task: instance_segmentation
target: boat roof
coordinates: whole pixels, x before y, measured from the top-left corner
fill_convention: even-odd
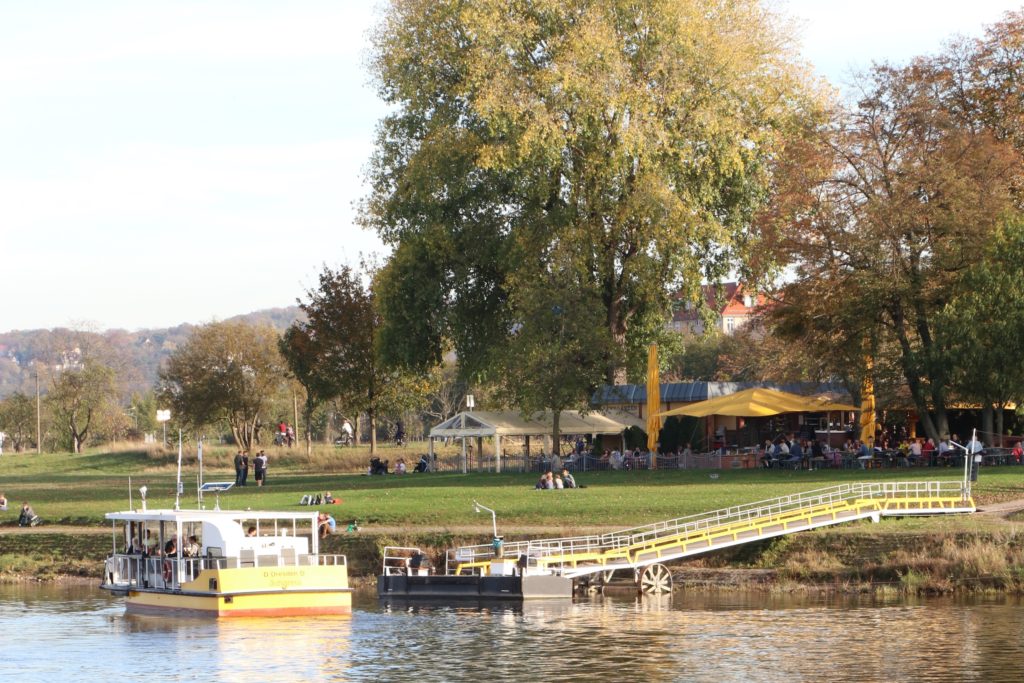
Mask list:
[[[120,521],[149,522],[187,522],[237,520],[255,521],[256,520],[315,521],[318,514],[316,510],[299,512],[277,511],[258,511],[246,510],[242,511],[228,510],[193,510],[149,509],[106,513],[105,518],[109,520]]]

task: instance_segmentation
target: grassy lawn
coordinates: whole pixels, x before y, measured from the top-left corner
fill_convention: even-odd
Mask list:
[[[357,519],[363,524],[408,528],[490,527],[490,515],[472,513],[473,498],[498,511],[499,529],[513,531],[516,527],[549,526],[555,529],[581,529],[631,526],[848,482],[959,479],[957,469],[776,471],[754,470],[676,470],[580,473],[577,479],[586,489],[559,491],[534,491],[535,474],[414,474],[373,477],[353,473],[366,463],[366,452],[355,449],[318,451],[310,458],[299,452],[268,451],[272,452],[267,486],[260,490],[252,484],[222,495],[223,508],[301,510],[297,503],[303,494],[329,490],[344,503],[331,507],[339,521]],[[0,489],[10,500],[10,510],[0,514],[0,525],[15,525],[20,504],[27,500],[49,524],[101,524],[104,512],[128,508],[129,475],[137,507],[139,485],[148,486],[150,508],[173,506],[175,474],[174,454],[160,451],[125,450],[74,455],[4,455],[0,460]],[[979,504],[1024,498],[1024,467],[985,468],[974,491]],[[235,478],[229,449],[211,449],[204,459],[204,481],[230,481]],[[196,464],[193,457],[182,467],[186,493],[182,498],[182,507],[195,507]],[[940,520],[907,520],[915,525],[936,523]],[[396,451],[389,449],[386,455],[394,459]],[[405,457],[412,462],[412,450]]]

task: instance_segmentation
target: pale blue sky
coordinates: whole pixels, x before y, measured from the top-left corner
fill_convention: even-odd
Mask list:
[[[360,172],[372,148],[374,124],[383,111],[365,72],[366,34],[373,22],[375,2],[358,0],[110,1],[0,0],[0,331],[74,325],[135,328],[202,322],[292,302],[314,281],[322,264],[355,263],[360,253],[381,249],[375,237],[354,225],[354,203],[364,192]],[[804,57],[833,83],[874,60],[900,60],[936,49],[955,32],[973,35],[1017,5],[999,2],[775,0],[800,24]]]

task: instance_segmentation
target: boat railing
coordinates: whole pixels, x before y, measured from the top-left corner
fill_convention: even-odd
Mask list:
[[[921,501],[944,499],[968,501],[969,493],[960,481],[954,480],[928,481],[851,483],[725,508],[604,534],[513,542],[505,542],[501,550],[506,557],[524,556],[529,559],[558,558],[551,566],[571,565],[607,552],[656,544],[670,538],[678,538],[750,522],[778,519],[816,509],[830,508],[841,504],[854,505],[861,501],[883,501],[887,499],[915,499]],[[489,544],[455,548],[449,552],[449,562],[457,567],[472,568],[495,557],[494,547]]]
[[[107,558],[105,569],[104,586],[113,589],[150,588],[174,590],[195,579],[204,569],[230,569],[252,567],[311,566],[347,566],[347,559],[345,555],[278,554],[256,555],[249,557],[220,557],[216,556],[192,557],[165,557],[118,553]]]
[[[430,570],[430,565],[419,547],[386,546],[383,551],[382,568],[382,575],[386,576],[399,575],[427,575]]]

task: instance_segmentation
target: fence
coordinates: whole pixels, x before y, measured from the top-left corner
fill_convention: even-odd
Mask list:
[[[652,469],[648,454],[644,453],[637,456],[628,453],[616,461],[588,454],[572,454],[556,460],[547,455],[528,455],[524,453],[507,453],[501,457],[501,471],[513,473],[543,472],[564,467],[572,472],[586,472],[618,469],[627,471]],[[754,455],[742,455],[722,454],[715,452],[684,455],[656,455],[655,469],[724,469],[744,467],[756,467],[758,463]],[[495,472],[495,459],[493,453],[482,455],[469,451],[466,456],[467,471],[480,473]],[[462,472],[462,454],[435,456],[430,469],[435,472]]]

